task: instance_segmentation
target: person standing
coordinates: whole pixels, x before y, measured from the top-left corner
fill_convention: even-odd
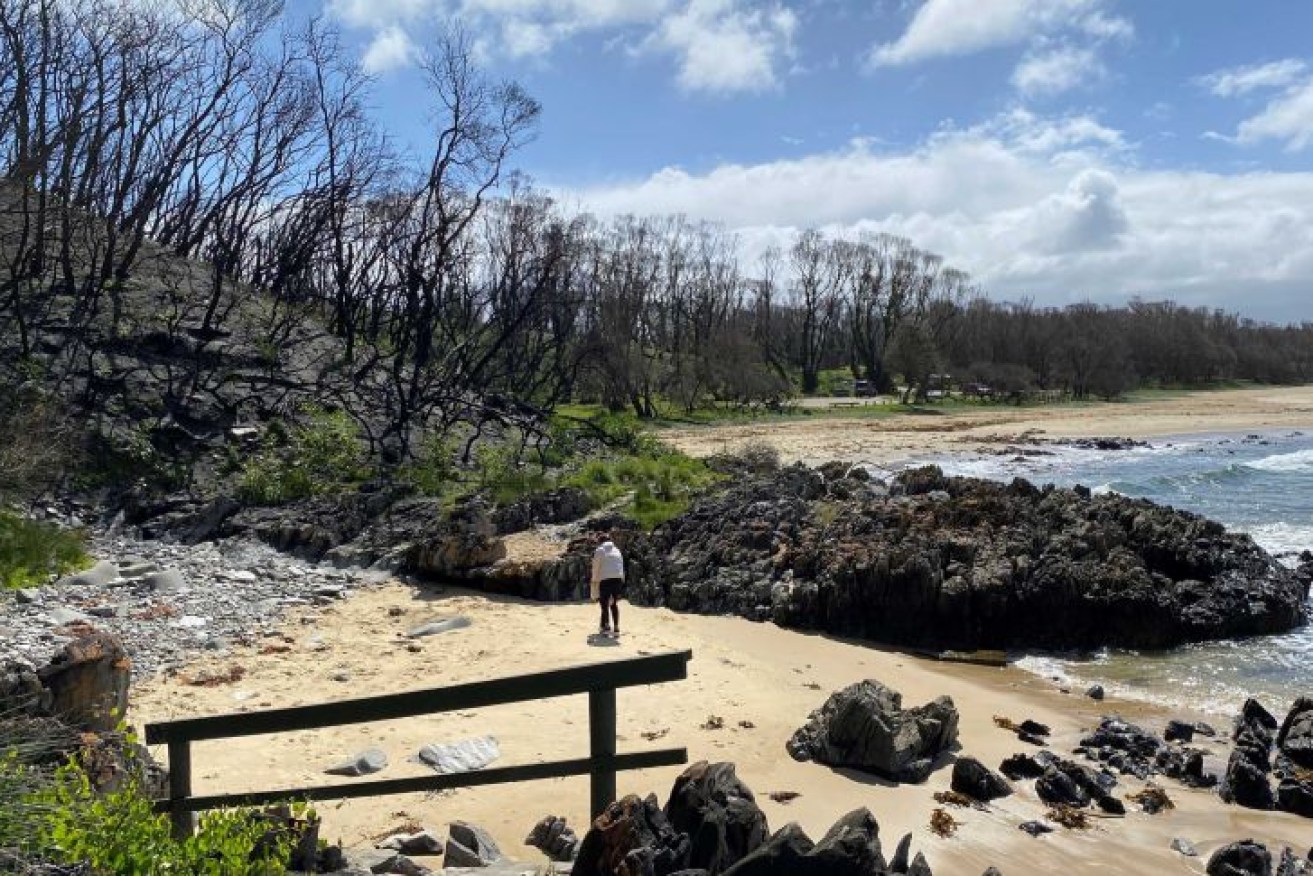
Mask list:
[[[599,635],[618,639],[620,634],[618,602],[623,590],[624,580],[624,562],[622,553],[611,540],[607,538],[593,553],[590,589],[592,597],[598,601],[600,609]]]

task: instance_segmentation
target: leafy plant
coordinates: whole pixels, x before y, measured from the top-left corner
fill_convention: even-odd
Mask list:
[[[284,433],[271,428],[266,435],[264,447],[243,466],[238,491],[241,498],[254,504],[280,504],[309,496],[332,492],[367,478],[370,473],[357,426],[344,412],[310,408],[303,411],[306,420]]]
[[[90,559],[85,550],[85,537],[82,532],[66,530],[51,524],[31,520],[9,512],[0,511],[0,588],[15,588],[44,583],[50,576],[67,574],[90,565]]]
[[[58,863],[80,865],[96,876],[147,874],[196,874],[200,876],[269,876],[284,873],[296,838],[290,830],[271,827],[271,823],[250,810],[218,811],[201,816],[195,835],[179,841],[173,837],[167,815],[154,813],[152,802],[136,780],[130,778],[120,790],[102,794],[94,789],[87,771],[74,759],[45,776],[31,766],[24,766],[13,752],[0,759],[0,788],[10,791],[0,803],[0,844],[19,852],[24,857]]]

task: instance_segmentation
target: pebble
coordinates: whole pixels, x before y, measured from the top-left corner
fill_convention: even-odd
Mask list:
[[[100,560],[92,568],[42,587],[25,588],[9,598],[0,597],[0,666],[12,661],[31,666],[44,666],[70,638],[51,632],[70,623],[85,622],[118,636],[132,659],[134,677],[141,679],[169,667],[185,664],[207,649],[226,650],[230,642],[247,640],[279,625],[283,611],[327,598],[336,599],[389,580],[373,571],[340,569],[312,564],[253,540],[239,539],[188,546],[163,541],[143,541],[102,531],[93,533],[88,551]]]

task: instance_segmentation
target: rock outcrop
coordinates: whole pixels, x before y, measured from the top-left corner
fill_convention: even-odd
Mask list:
[[[873,680],[865,680],[834,693],[787,742],[787,750],[796,760],[812,760],[832,766],[853,768],[900,782],[921,782],[927,778],[940,755],[957,746],[958,714],[950,698],[941,696],[927,705],[904,710],[900,694]]]
[[[1311,566],[1287,570],[1246,536],[1197,515],[1114,494],[1092,496],[1088,490],[1039,488],[1020,478],[1008,484],[944,475],[934,466],[902,472],[890,485],[854,477],[827,478],[819,471],[794,465],[769,476],[742,481],[654,531],[643,566],[646,573],[629,595],[637,601],[684,611],[741,616],[901,645],[957,649],[1025,647],[1166,647],[1190,641],[1277,632],[1303,623]]]

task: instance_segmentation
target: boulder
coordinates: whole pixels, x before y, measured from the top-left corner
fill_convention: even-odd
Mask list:
[[[527,845],[539,849],[553,861],[566,862],[574,860],[577,854],[580,840],[569,826],[564,818],[549,815],[540,820],[523,842]]]
[[[37,677],[48,693],[47,708],[49,713],[73,725],[92,732],[113,731],[126,716],[132,663],[119,640],[109,633],[92,632],[66,645],[48,664],[37,671]]]
[[[581,843],[571,872],[576,876],[613,876],[618,873],[647,873],[647,869],[621,870],[627,861],[635,862],[639,860],[655,874],[670,874],[684,868],[690,849],[690,837],[673,829],[660,808],[654,794],[642,800],[635,795],[629,795],[609,805],[595,820]]]
[[[1005,759],[1000,766],[1000,772],[1009,779],[1016,780],[1037,778],[1043,775],[1045,771],[1052,761],[1052,756],[1045,752],[1041,752],[1042,757],[1022,753],[1013,755]]]
[[[1272,809],[1275,801],[1268,775],[1268,764],[1265,757],[1259,759],[1250,751],[1238,747],[1232,751],[1220,790],[1220,796],[1225,802],[1262,810]]]
[[[1222,847],[1211,856],[1206,867],[1206,876],[1272,876],[1272,858],[1265,846],[1249,838]]]
[[[385,839],[377,844],[377,848],[397,851],[404,855],[436,856],[443,853],[443,843],[435,834],[427,830],[423,830],[410,834],[396,834]]]
[[[676,779],[663,812],[673,829],[689,836],[690,850],[686,866],[718,873],[728,868],[764,843],[770,834],[765,814],[757,805],[750,789],[738,779],[732,763],[709,763],[702,761],[692,765]]]
[[[920,874],[929,876],[930,871],[921,855],[904,868],[906,856],[886,866],[880,847],[878,823],[870,812],[863,807],[841,817],[818,843],[814,843],[796,823],[790,823],[773,835],[753,853],[725,872],[725,876],[879,876],[890,873]]]
[[[499,745],[495,737],[489,735],[445,744],[434,744],[423,746],[418,753],[418,759],[433,768],[436,772],[446,774],[461,773],[481,769],[496,760],[500,755]]]
[[[1180,741],[1188,744],[1193,741],[1193,737],[1195,732],[1195,728],[1193,723],[1176,720],[1169,720],[1164,731],[1164,738],[1166,742]]]
[[[1281,725],[1276,738],[1276,746],[1294,762],[1305,769],[1313,769],[1313,697],[1300,697],[1292,706]]]
[[[388,761],[386,754],[379,749],[368,749],[348,759],[331,766],[324,771],[328,774],[352,777],[357,777],[376,773],[386,768]]]
[[[1013,789],[1009,782],[1001,776],[991,771],[974,757],[960,757],[954,764],[951,780],[951,789],[983,803],[1012,794]]]
[[[1309,818],[1313,818],[1313,781],[1302,781],[1291,777],[1280,781],[1277,788],[1275,803],[1275,808]]]
[[[490,834],[480,827],[461,821],[454,821],[449,826],[449,837],[446,845],[444,861],[446,867],[482,867],[494,864],[503,859],[502,853]]]
[[[822,707],[811,714],[807,723],[794,734],[787,744],[788,751],[796,760],[812,760],[832,766],[854,768],[900,782],[921,782],[927,778],[939,756],[957,746],[958,714],[950,697],[940,697],[926,705],[904,710],[900,694],[875,680],[867,680],[849,686],[831,695]]]
[[[1050,805],[1059,804],[1080,807],[1090,804],[1090,795],[1071,776],[1054,766],[1050,766],[1041,777],[1036,780],[1035,789],[1040,800]]]

